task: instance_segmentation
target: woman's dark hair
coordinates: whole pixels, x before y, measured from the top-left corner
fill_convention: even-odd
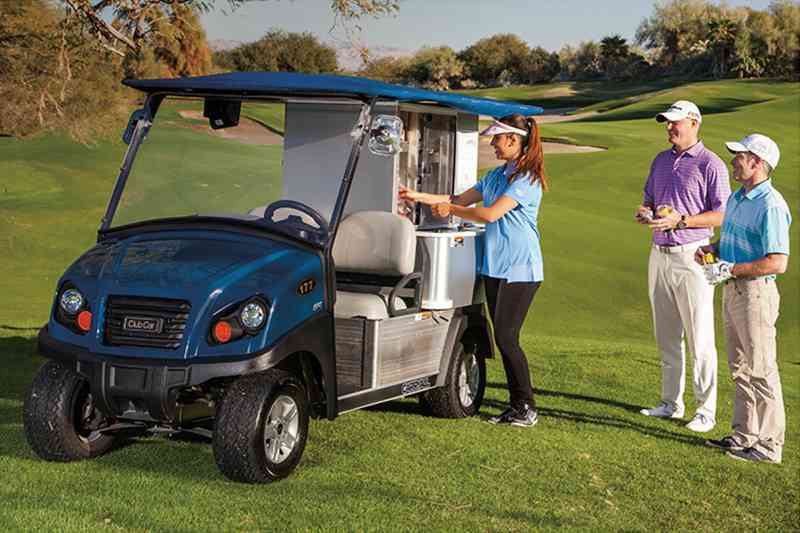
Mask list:
[[[532,183],[539,179],[544,192],[548,190],[548,182],[545,173],[543,152],[539,129],[537,124],[533,117],[526,117],[520,114],[512,114],[500,118],[499,121],[503,123],[528,132],[527,136],[521,138],[524,144],[521,156],[516,161],[516,166],[513,174],[509,177],[509,181],[513,181],[519,175],[529,173],[530,177]]]

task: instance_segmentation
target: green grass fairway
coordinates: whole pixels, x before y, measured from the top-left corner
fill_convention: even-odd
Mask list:
[[[613,106],[624,105],[620,103],[647,97],[657,92],[681,85],[681,83],[673,80],[653,81],[615,83],[600,81],[578,82],[561,82],[552,84],[512,86],[500,88],[480,89],[459,91],[464,94],[504,100],[511,100],[522,103],[539,106],[548,109],[567,108],[572,107],[579,108],[597,105]]]
[[[230,483],[216,470],[210,444],[201,440],[145,438],[93,461],[67,464],[43,463],[28,447],[22,431],[21,408],[30,380],[43,359],[36,354],[35,329],[46,321],[56,281],[64,269],[92,243],[125,146],[106,142],[87,148],[54,135],[28,141],[0,140],[0,341],[0,476],[0,530],[109,531],[466,530],[517,531],[564,529],[578,531],[798,531],[800,510],[800,264],[794,255],[780,282],[779,356],[788,424],[782,466],[742,464],[702,445],[705,437],[686,430],[681,421],[649,420],[637,411],[659,401],[660,369],[652,331],[646,277],[650,233],[632,220],[654,154],[668,147],[664,130],[651,116],[676,99],[694,99],[706,111],[702,133],[705,144],[729,161],[723,143],[757,130],[775,138],[783,154],[773,180],[793,210],[792,250],[800,251],[800,84],[728,81],[677,86],[668,83],[588,87],[585,95],[564,95],[564,87],[513,88],[484,94],[518,98],[550,108],[593,105],[613,109],[589,121],[542,125],[543,135],[609,148],[606,152],[549,155],[545,164],[553,189],[545,196],[540,218],[546,277],[521,335],[537,391],[541,422],[533,429],[490,426],[483,419],[445,420],[426,417],[413,398],[345,415],[334,421],[312,421],[307,449],[297,471],[289,479],[265,487]],[[732,412],[732,390],[721,331],[718,323],[719,375],[718,426],[708,437],[727,435]],[[508,397],[500,360],[488,363],[489,385],[482,415],[498,414]],[[203,142],[205,134],[183,129],[186,142]],[[687,415],[694,406],[688,381]],[[273,153],[266,165],[278,165]]]

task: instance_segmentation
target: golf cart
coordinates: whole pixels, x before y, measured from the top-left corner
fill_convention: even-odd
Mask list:
[[[307,437],[310,417],[333,419],[343,413],[415,394],[434,416],[457,418],[476,414],[484,396],[485,359],[494,355],[476,264],[480,259],[483,228],[455,219],[437,219],[426,206],[405,204],[397,199],[399,185],[433,193],[456,194],[476,184],[479,115],[537,114],[540,108],[386,84],[358,78],[277,73],[233,73],[204,77],[155,80],[125,80],[126,85],[145,92],[144,106],[133,113],[122,139],[129,145],[94,246],[79,258],[58,281],[50,319],[38,334],[39,352],[49,359],[36,375],[24,407],[25,436],[35,452],[46,460],[69,461],[99,456],[123,440],[144,434],[190,432],[212,438],[215,461],[225,477],[242,482],[266,482],[287,476],[299,463]]]

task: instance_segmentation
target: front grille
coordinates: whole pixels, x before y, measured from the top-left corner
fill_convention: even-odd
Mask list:
[[[124,296],[109,296],[105,311],[104,344],[114,346],[134,346],[175,350],[180,346],[184,335],[191,306],[189,302],[182,300]],[[123,324],[126,317],[161,320],[161,331],[157,332],[139,331],[132,331],[124,328]]]

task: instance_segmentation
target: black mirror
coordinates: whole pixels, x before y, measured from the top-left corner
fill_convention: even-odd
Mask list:
[[[144,109],[136,109],[131,115],[125,131],[123,132],[122,139],[125,144],[129,145],[132,139],[137,124],[139,120],[140,120],[146,117]]]
[[[208,118],[211,129],[219,129],[237,126],[239,124],[241,108],[241,101],[237,100],[229,100],[206,98],[204,102],[204,111],[203,116]]]

